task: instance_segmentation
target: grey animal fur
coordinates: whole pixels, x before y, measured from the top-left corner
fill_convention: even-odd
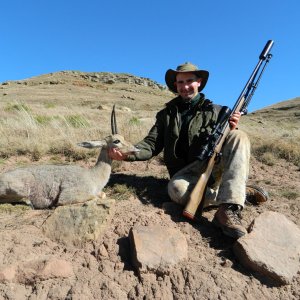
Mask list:
[[[0,175],[0,203],[11,203],[25,201],[33,207],[38,209],[49,208],[55,206],[86,202],[100,196],[103,188],[108,182],[111,172],[111,165],[112,161],[108,155],[107,148],[117,148],[123,153],[133,153],[139,150],[127,141],[120,134],[114,134],[100,141],[89,141],[80,143],[77,145],[87,148],[91,148],[100,147],[101,149],[95,166],[89,169],[74,165],[41,165],[25,167],[6,172]]]

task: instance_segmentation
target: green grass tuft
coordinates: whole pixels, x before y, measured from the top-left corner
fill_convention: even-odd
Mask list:
[[[139,118],[135,116],[134,116],[129,120],[129,124],[135,126],[137,126],[141,124],[141,122]]]
[[[110,197],[115,199],[116,200],[120,200],[120,201],[124,200],[128,200],[132,195],[136,195],[136,192],[134,188],[130,187],[129,187],[125,184],[114,184],[113,186],[104,188],[104,192],[108,194],[109,196]]]
[[[17,111],[23,111],[30,112],[30,108],[25,104],[21,103],[17,103],[13,104],[9,103],[4,107],[4,111],[8,112]]]
[[[34,117],[35,120],[38,124],[43,125],[47,125],[51,122],[52,118],[52,117],[47,116],[43,115],[38,115]]]
[[[67,123],[70,126],[74,128],[85,128],[90,126],[90,125],[86,118],[81,115],[70,115],[66,117]]]
[[[46,102],[45,104],[44,102],[44,107],[48,109],[49,108],[55,108],[56,106],[54,103],[50,102]]]
[[[298,192],[297,191],[289,190],[283,190],[281,193],[281,195],[287,199],[291,200],[295,200],[300,196]]]

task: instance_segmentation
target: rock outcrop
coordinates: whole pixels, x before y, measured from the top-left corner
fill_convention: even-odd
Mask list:
[[[174,266],[181,261],[187,258],[188,247],[187,242],[183,234],[178,230],[174,228],[168,228],[157,225],[153,226],[137,226],[133,228],[130,233],[130,241],[133,265],[137,268],[140,273],[150,271],[163,273]]]
[[[92,201],[79,205],[75,205],[63,206],[56,208],[52,215],[47,219],[43,226],[43,230],[46,236],[52,240],[69,246],[82,247],[84,246],[86,242],[96,240],[103,232],[113,216],[115,207],[115,201],[112,199],[103,199],[99,202]]]
[[[290,221],[282,214],[276,212],[266,211],[256,218],[250,226],[250,233],[244,236],[237,241],[234,246],[234,252],[244,266],[271,278],[278,282],[280,284],[289,284],[300,269],[300,230],[297,225]]]

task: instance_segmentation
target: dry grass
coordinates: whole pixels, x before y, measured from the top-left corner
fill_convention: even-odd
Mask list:
[[[283,102],[279,108],[276,105],[274,109],[270,108],[242,117],[241,128],[247,132],[251,138],[252,150],[252,154],[259,160],[269,165],[274,165],[278,158],[284,159],[300,167],[300,118],[296,116],[300,113],[300,98],[296,98],[296,100],[292,100],[293,106],[287,100],[286,105],[289,109],[286,110]]]
[[[278,158],[284,159],[300,167],[300,146],[297,140],[288,142],[289,141],[276,140],[266,141],[259,145],[258,146],[256,142],[253,146],[253,153],[257,159],[269,165],[274,165],[277,157]],[[299,141],[299,136],[294,138]]]
[[[88,151],[77,146],[77,143],[86,140],[95,140],[103,138],[111,134],[110,123],[110,114],[113,104],[117,104],[117,119],[119,132],[123,134],[126,139],[133,142],[137,142],[146,134],[152,123],[157,108],[170,98],[169,92],[145,86],[120,82],[115,84],[105,84],[94,79],[94,74],[75,72],[58,72],[44,75],[17,82],[11,82],[0,85],[0,156],[3,160],[13,156],[28,156],[33,161],[37,161],[47,155],[50,160],[57,161],[59,155],[71,160],[86,159],[95,154],[95,151]]]
[[[68,110],[67,103],[62,103],[49,113],[48,109],[40,109],[32,104],[17,103],[10,106],[10,109],[2,110],[0,122],[0,157],[7,158],[11,156],[24,155],[30,156],[33,161],[38,161],[43,155],[62,155],[73,160],[86,159],[95,154],[95,150],[89,153],[75,145],[80,141],[92,139],[98,139],[107,136],[110,132],[110,111],[97,111],[85,106],[74,106]],[[255,157],[266,164],[271,166],[275,164],[277,158],[282,158],[295,164],[300,167],[300,129],[290,123],[278,124],[271,120],[260,121],[260,118],[253,118],[253,116],[247,116],[242,122],[241,128],[249,134],[252,144],[252,152]],[[140,140],[148,131],[153,121],[154,113],[150,119],[131,113],[118,111],[118,129],[126,138],[134,143]]]
[[[111,187],[108,187],[108,186],[104,188],[104,191],[108,197],[109,197],[113,195],[113,198],[118,201],[129,200],[132,196],[136,196],[136,190],[132,187],[130,187],[125,184],[115,184]]]
[[[4,158],[8,158],[12,156],[26,155],[32,158],[33,161],[38,161],[43,155],[62,155],[73,160],[86,159],[89,155],[86,150],[76,146],[77,143],[85,140],[100,139],[110,134],[110,111],[104,111],[92,110],[88,107],[78,106],[74,106],[70,109],[67,108],[68,103],[60,103],[52,113],[47,111],[32,104],[22,104],[16,103],[0,113],[0,157]],[[146,133],[149,127],[137,117],[129,113],[121,112],[117,112],[118,129],[124,135],[126,139],[136,142]],[[95,151],[90,151],[91,155],[95,155]]]
[[[59,156],[65,156],[69,161],[80,160],[87,160],[96,155],[96,151],[87,151],[75,145],[80,141],[102,138],[110,134],[110,111],[113,103],[117,103],[117,119],[119,132],[123,134],[126,139],[134,143],[144,137],[153,124],[156,112],[172,97],[171,93],[154,90],[149,87],[125,84],[108,85],[97,83],[73,84],[71,74],[64,74],[65,78],[60,78],[61,74],[53,74],[56,84],[49,84],[48,76],[46,75],[29,80],[27,85],[15,84],[0,86],[4,93],[0,94],[0,156],[5,164],[5,159],[14,156],[26,155],[33,161],[38,161],[47,154],[50,160],[59,161]],[[264,163],[271,166],[275,164],[278,158],[283,158],[300,167],[300,98],[294,99],[243,117],[240,127],[249,134],[252,144],[252,152],[255,157]],[[42,85],[41,82],[44,76],[47,80]]]

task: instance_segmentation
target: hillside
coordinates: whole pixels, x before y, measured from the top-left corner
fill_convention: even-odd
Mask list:
[[[232,248],[234,241],[225,237],[211,223],[215,210],[205,211],[201,222],[190,222],[181,216],[182,208],[169,202],[165,187],[169,176],[159,156],[147,162],[121,163],[114,162],[111,178],[105,190],[107,196],[116,199],[115,212],[104,233],[96,240],[80,248],[59,243],[44,235],[42,227],[54,210],[33,210],[23,205],[0,204],[0,299],[194,299],[300,299],[300,273],[296,276],[290,285],[278,286],[272,281],[243,267],[234,255]],[[146,134],[154,120],[155,114],[173,95],[164,87],[146,78],[141,78],[128,74],[98,73],[87,73],[76,71],[63,71],[18,81],[5,82],[0,85],[0,168],[2,172],[20,166],[31,164],[54,163],[76,164],[88,167],[95,163],[97,152],[84,150],[76,146],[78,142],[107,136],[110,132],[110,113],[112,104],[117,104],[117,119],[119,131],[130,141],[137,142]],[[246,206],[243,213],[243,223],[248,226],[254,218],[266,211],[280,212],[300,227],[300,204],[300,144],[300,98],[294,98],[260,110],[243,117],[240,127],[249,134],[253,147],[249,183],[261,186],[269,192],[270,200],[262,206]],[[131,263],[128,235],[133,225],[156,225],[178,229],[186,238],[188,245],[188,259],[165,272],[149,272],[140,275]],[[67,270],[62,276],[33,277],[41,262],[54,260]],[[3,280],[3,270],[14,279],[10,281]]]

